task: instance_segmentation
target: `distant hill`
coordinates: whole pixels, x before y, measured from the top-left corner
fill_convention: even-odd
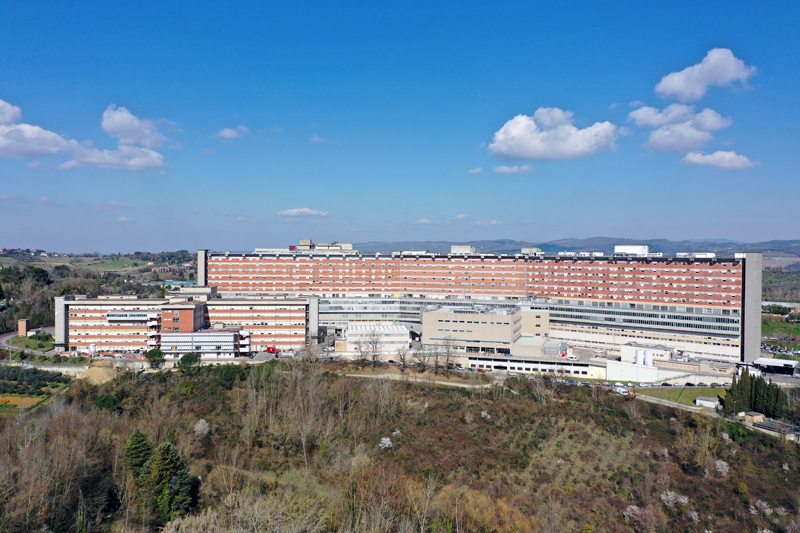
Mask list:
[[[425,250],[436,253],[448,253],[452,244],[474,245],[477,250],[487,253],[518,253],[521,248],[535,246],[539,247],[546,252],[571,251],[599,251],[610,253],[614,251],[614,245],[648,244],[652,252],[661,252],[667,255],[673,255],[678,252],[715,252],[725,254],[732,254],[738,252],[765,252],[790,254],[800,257],[800,240],[777,240],[754,243],[742,243],[726,239],[672,241],[665,239],[638,240],[607,237],[594,237],[582,239],[567,238],[546,242],[534,242],[510,240],[487,240],[460,242],[440,241],[378,241],[353,244],[355,248],[364,253],[386,253],[403,250]]]

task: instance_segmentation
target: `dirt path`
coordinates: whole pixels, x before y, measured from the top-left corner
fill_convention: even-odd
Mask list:
[[[464,388],[470,389],[483,388],[491,388],[495,383],[481,384],[476,384],[464,383],[430,380],[423,377],[389,373],[386,374],[341,374],[345,377],[356,378],[387,379],[422,384],[431,384]]]

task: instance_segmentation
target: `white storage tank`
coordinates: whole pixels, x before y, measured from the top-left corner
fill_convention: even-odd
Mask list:
[[[653,351],[651,350],[646,350],[644,355],[645,359],[645,366],[652,367],[653,365]]]
[[[641,349],[637,349],[636,352],[635,359],[636,365],[644,365],[645,359],[645,350]]]

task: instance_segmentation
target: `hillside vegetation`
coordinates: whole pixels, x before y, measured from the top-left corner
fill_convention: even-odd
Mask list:
[[[152,531],[162,527],[169,532],[277,531],[284,532],[632,532],[798,530],[799,448],[730,423],[579,387],[550,389],[543,382],[509,381],[510,388],[454,389],[372,379],[356,380],[329,373],[314,360],[298,360],[245,368],[235,366],[203,367],[186,376],[177,372],[122,375],[99,388],[80,381],[33,415],[0,419],[0,531]]]

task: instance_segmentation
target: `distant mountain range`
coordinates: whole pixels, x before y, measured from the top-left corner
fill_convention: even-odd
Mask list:
[[[661,252],[667,255],[673,255],[678,252],[713,252],[731,255],[736,252],[760,252],[776,254],[786,254],[800,257],[800,240],[777,240],[754,243],[743,243],[727,239],[692,240],[674,241],[662,239],[639,240],[605,237],[595,237],[583,239],[562,239],[546,242],[531,242],[511,240],[487,240],[460,242],[436,241],[401,241],[397,242],[385,241],[354,243],[353,247],[364,253],[384,253],[403,250],[424,250],[436,253],[449,253],[452,244],[474,245],[477,250],[487,253],[518,253],[522,247],[539,247],[545,252],[574,251],[600,251],[612,254],[615,245],[649,245],[651,252]]]

